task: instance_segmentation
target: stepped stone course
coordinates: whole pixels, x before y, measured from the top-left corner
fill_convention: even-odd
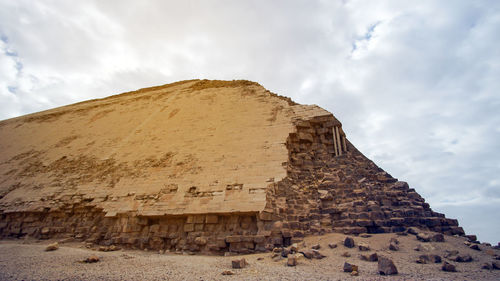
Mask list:
[[[299,105],[287,98],[271,93],[255,82],[241,80],[230,81],[190,80],[75,104],[0,122],[0,236],[5,238],[30,236],[42,239],[58,237],[69,237],[106,246],[121,245],[125,247],[210,253],[250,253],[269,250],[301,241],[305,235],[338,232],[349,234],[399,232],[413,226],[446,234],[465,234],[456,221],[433,211],[420,195],[406,183],[392,177],[359,152],[348,140],[340,122],[329,112],[317,106]]]

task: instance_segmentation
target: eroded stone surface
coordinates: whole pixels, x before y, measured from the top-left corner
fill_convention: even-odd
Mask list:
[[[347,139],[341,124],[332,114],[317,106],[300,105],[271,93],[256,83],[247,81],[221,81],[191,80],[137,91],[49,110],[0,122],[0,236],[5,237],[33,236],[39,238],[68,237],[105,246],[116,245],[161,250],[248,253],[271,250],[275,247],[286,247],[302,240],[305,235],[329,232],[360,233],[399,232],[414,226],[445,234],[464,234],[457,222],[431,210],[429,204],[404,182],[398,181],[361,154]]]

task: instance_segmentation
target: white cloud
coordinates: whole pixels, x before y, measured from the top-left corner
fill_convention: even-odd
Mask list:
[[[407,181],[441,212],[459,215],[472,208],[481,210],[481,201],[490,210],[500,211],[500,207],[492,203],[499,199],[500,137],[500,94],[500,32],[500,4],[496,1],[456,1],[452,3],[436,1],[187,1],[87,1],[78,3],[62,1],[16,1],[0,0],[0,64],[0,119],[7,118],[87,99],[105,96],[144,87],[193,78],[226,79],[248,79],[257,81],[272,91],[290,96],[299,102],[318,104],[333,112],[343,123],[350,140],[363,152],[391,174]],[[467,230],[492,239],[492,233],[500,231],[499,227],[488,230],[477,225],[482,217],[465,216],[460,220]]]

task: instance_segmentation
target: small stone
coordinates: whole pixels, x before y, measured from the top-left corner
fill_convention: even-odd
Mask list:
[[[390,243],[394,243],[392,244],[399,245],[400,244],[399,240],[393,237],[392,237],[389,242]]]
[[[85,263],[95,263],[100,261],[99,257],[95,255],[93,255],[89,257],[84,260]]]
[[[45,251],[54,251],[58,249],[59,248],[59,244],[56,242],[51,244],[50,244],[46,246]]]
[[[411,227],[407,229],[407,233],[411,234],[416,235],[420,232],[419,231],[418,229],[414,227]]]
[[[359,272],[357,271],[352,271],[351,274],[351,276],[358,276],[359,274]]]
[[[378,261],[378,257],[377,253],[372,253],[374,254],[366,255],[360,255],[360,258],[361,260],[373,262]]]
[[[484,263],[481,267],[483,269],[492,270],[493,268],[492,264],[488,263]]]
[[[297,258],[294,256],[290,256],[289,258],[288,256],[287,264],[285,265],[290,266],[296,266],[297,264]]]
[[[454,258],[455,259],[450,259],[455,261],[458,262],[471,262],[473,260],[472,256],[471,256],[468,254],[463,254],[465,255],[459,255]]]
[[[346,237],[344,241],[344,246],[349,248],[353,248],[355,245],[353,238],[349,237]]]
[[[196,245],[203,246],[207,244],[207,239],[203,237],[196,237],[194,241]]]
[[[444,262],[441,268],[443,270],[441,271],[451,272],[455,272],[457,271],[455,265],[451,264],[447,262]]]
[[[281,256],[285,258],[288,257],[289,253],[290,255],[290,250],[285,248],[284,248],[281,253]]]
[[[317,250],[312,250],[313,254],[313,258],[318,259],[322,259],[326,257],[326,256],[322,254]]]
[[[456,250],[446,250],[445,253],[444,257],[446,258],[450,258],[449,257],[458,255],[460,253]]]
[[[477,241],[477,236],[475,235],[465,235],[465,236],[468,240],[469,242],[476,241]]]
[[[365,238],[369,238],[373,236],[369,234],[368,234],[361,234],[360,237]]]
[[[239,259],[233,260],[232,261],[232,268],[235,269],[241,269],[247,266],[248,264],[244,258]]]
[[[369,251],[370,249],[369,245],[368,245],[364,243],[360,243],[359,245],[358,243],[358,247],[360,251]]]
[[[346,252],[345,252],[340,255],[343,257],[350,257],[351,256],[350,253]]]
[[[391,259],[384,257],[379,257],[378,260],[378,271],[380,275],[391,275],[398,274],[398,272],[396,267]]]
[[[233,272],[229,270],[225,270],[227,271],[223,271],[222,274],[223,275],[234,275],[234,272]]]
[[[431,240],[431,235],[429,233],[425,233],[421,232],[416,235],[416,237],[419,241],[426,242],[430,242]]]
[[[358,271],[358,266],[353,264],[351,264],[347,262],[345,262],[343,267],[343,271],[345,272],[349,272]]]
[[[427,255],[420,255],[416,261],[416,263],[422,264],[426,264],[430,263],[430,257]]]
[[[492,264],[493,269],[498,270],[500,270],[500,262],[497,262],[495,260]]]
[[[311,247],[311,248],[315,250],[318,250],[322,247],[318,244],[316,244]]]
[[[399,246],[393,243],[390,243],[389,248],[389,250],[393,251],[397,251],[399,250]]]
[[[435,250],[435,247],[430,244],[419,244],[418,246],[413,249],[416,251],[421,251],[426,252]]]
[[[469,248],[474,250],[481,251],[480,247],[478,246],[480,245],[474,244],[473,244],[469,246]]]
[[[258,261],[264,260],[264,258],[262,257],[257,258]]]
[[[295,243],[291,245],[290,248],[290,252],[293,253],[297,253],[298,251],[298,245],[299,244]]]
[[[337,248],[337,244],[329,243],[328,246],[331,250],[332,249]]]
[[[396,235],[401,236],[406,236],[409,234],[406,232],[397,232]]]

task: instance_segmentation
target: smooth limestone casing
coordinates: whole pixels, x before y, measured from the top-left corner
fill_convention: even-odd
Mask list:
[[[40,238],[67,237],[103,244],[119,244],[133,247],[210,252],[230,251],[244,253],[259,251],[300,240],[306,234],[334,231],[353,232],[378,232],[397,231],[406,226],[418,225],[449,233],[463,233],[455,221],[433,212],[417,193],[388,175],[357,151],[347,140],[339,122],[332,114],[316,106],[299,105],[269,92],[255,82],[191,80],[137,91],[49,110],[0,122],[0,232],[3,237],[21,237],[27,235]]]

